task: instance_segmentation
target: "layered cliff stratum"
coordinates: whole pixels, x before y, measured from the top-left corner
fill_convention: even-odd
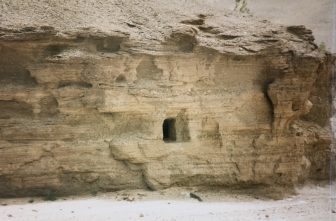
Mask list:
[[[329,164],[331,153],[330,111],[331,107],[331,57],[316,46],[312,32],[303,26],[280,26],[250,15],[227,11],[208,5],[206,1],[156,0],[92,0],[88,1],[64,0],[43,1],[31,0],[2,0],[0,4],[0,196],[42,195],[51,191],[60,194],[75,194],[93,191],[108,191],[141,188],[154,190],[175,186],[211,186],[233,187],[263,185],[292,186],[310,179],[320,180],[329,178]]]

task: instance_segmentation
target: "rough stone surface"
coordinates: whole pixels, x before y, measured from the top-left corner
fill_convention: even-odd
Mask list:
[[[302,26],[285,27],[258,20],[251,16],[217,9],[198,1],[88,1],[84,4],[74,1],[6,1],[1,2],[0,54],[0,196],[55,194],[68,194],[136,188],[160,189],[172,186],[213,186],[292,185],[310,179],[328,179],[329,169],[331,135],[329,122],[331,98],[329,88],[331,80],[331,56],[319,50],[314,43],[311,31]],[[162,139],[165,128],[168,139]]]

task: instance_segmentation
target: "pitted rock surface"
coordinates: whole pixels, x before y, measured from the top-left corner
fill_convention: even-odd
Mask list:
[[[58,194],[75,194],[84,192],[103,191],[137,188],[159,189],[174,186],[225,186],[280,185],[290,186],[309,179],[326,179],[329,175],[331,132],[329,123],[331,104],[330,92],[332,60],[330,55],[319,50],[313,41],[312,32],[303,26],[284,27],[246,15],[214,8],[201,1],[156,1],[152,0],[112,1],[86,1],[85,5],[79,1],[6,1],[1,2],[0,51],[0,196],[39,195],[52,191]]]

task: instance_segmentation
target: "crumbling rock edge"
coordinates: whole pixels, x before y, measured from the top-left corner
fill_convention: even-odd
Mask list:
[[[0,196],[42,195],[53,190],[57,194],[74,194],[90,192],[140,188],[156,190],[173,186],[234,186],[275,185],[289,187],[310,179],[328,179],[330,174],[329,164],[332,157],[330,120],[331,114],[331,91],[331,69],[334,61],[331,55],[317,49],[310,31],[301,26],[285,27],[271,26],[256,33],[229,32],[226,28],[208,25],[206,15],[199,15],[194,18],[182,20],[179,26],[171,28],[170,34],[161,38],[149,40],[133,34],[119,32],[109,33],[88,28],[63,32],[49,26],[15,29],[1,28],[0,33],[0,85]],[[173,119],[169,125],[168,141],[164,139],[163,124],[165,119]]]

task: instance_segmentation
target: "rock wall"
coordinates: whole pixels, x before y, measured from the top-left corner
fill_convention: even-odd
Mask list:
[[[175,186],[213,186],[292,185],[310,179],[328,179],[331,139],[329,119],[331,96],[324,86],[330,82],[331,72],[330,55],[320,52],[315,45],[310,31],[301,26],[283,27],[233,14],[225,15],[227,20],[221,20],[214,15],[200,14],[180,19],[177,25],[168,27],[165,34],[155,40],[155,33],[144,37],[131,32],[109,31],[85,28],[68,31],[46,26],[1,28],[0,37],[0,196],[42,195],[52,191],[58,194],[73,194],[96,191],[108,191],[132,188],[144,188],[153,190]],[[133,28],[137,25],[129,23],[128,27]],[[215,21],[225,22],[216,25]]]

